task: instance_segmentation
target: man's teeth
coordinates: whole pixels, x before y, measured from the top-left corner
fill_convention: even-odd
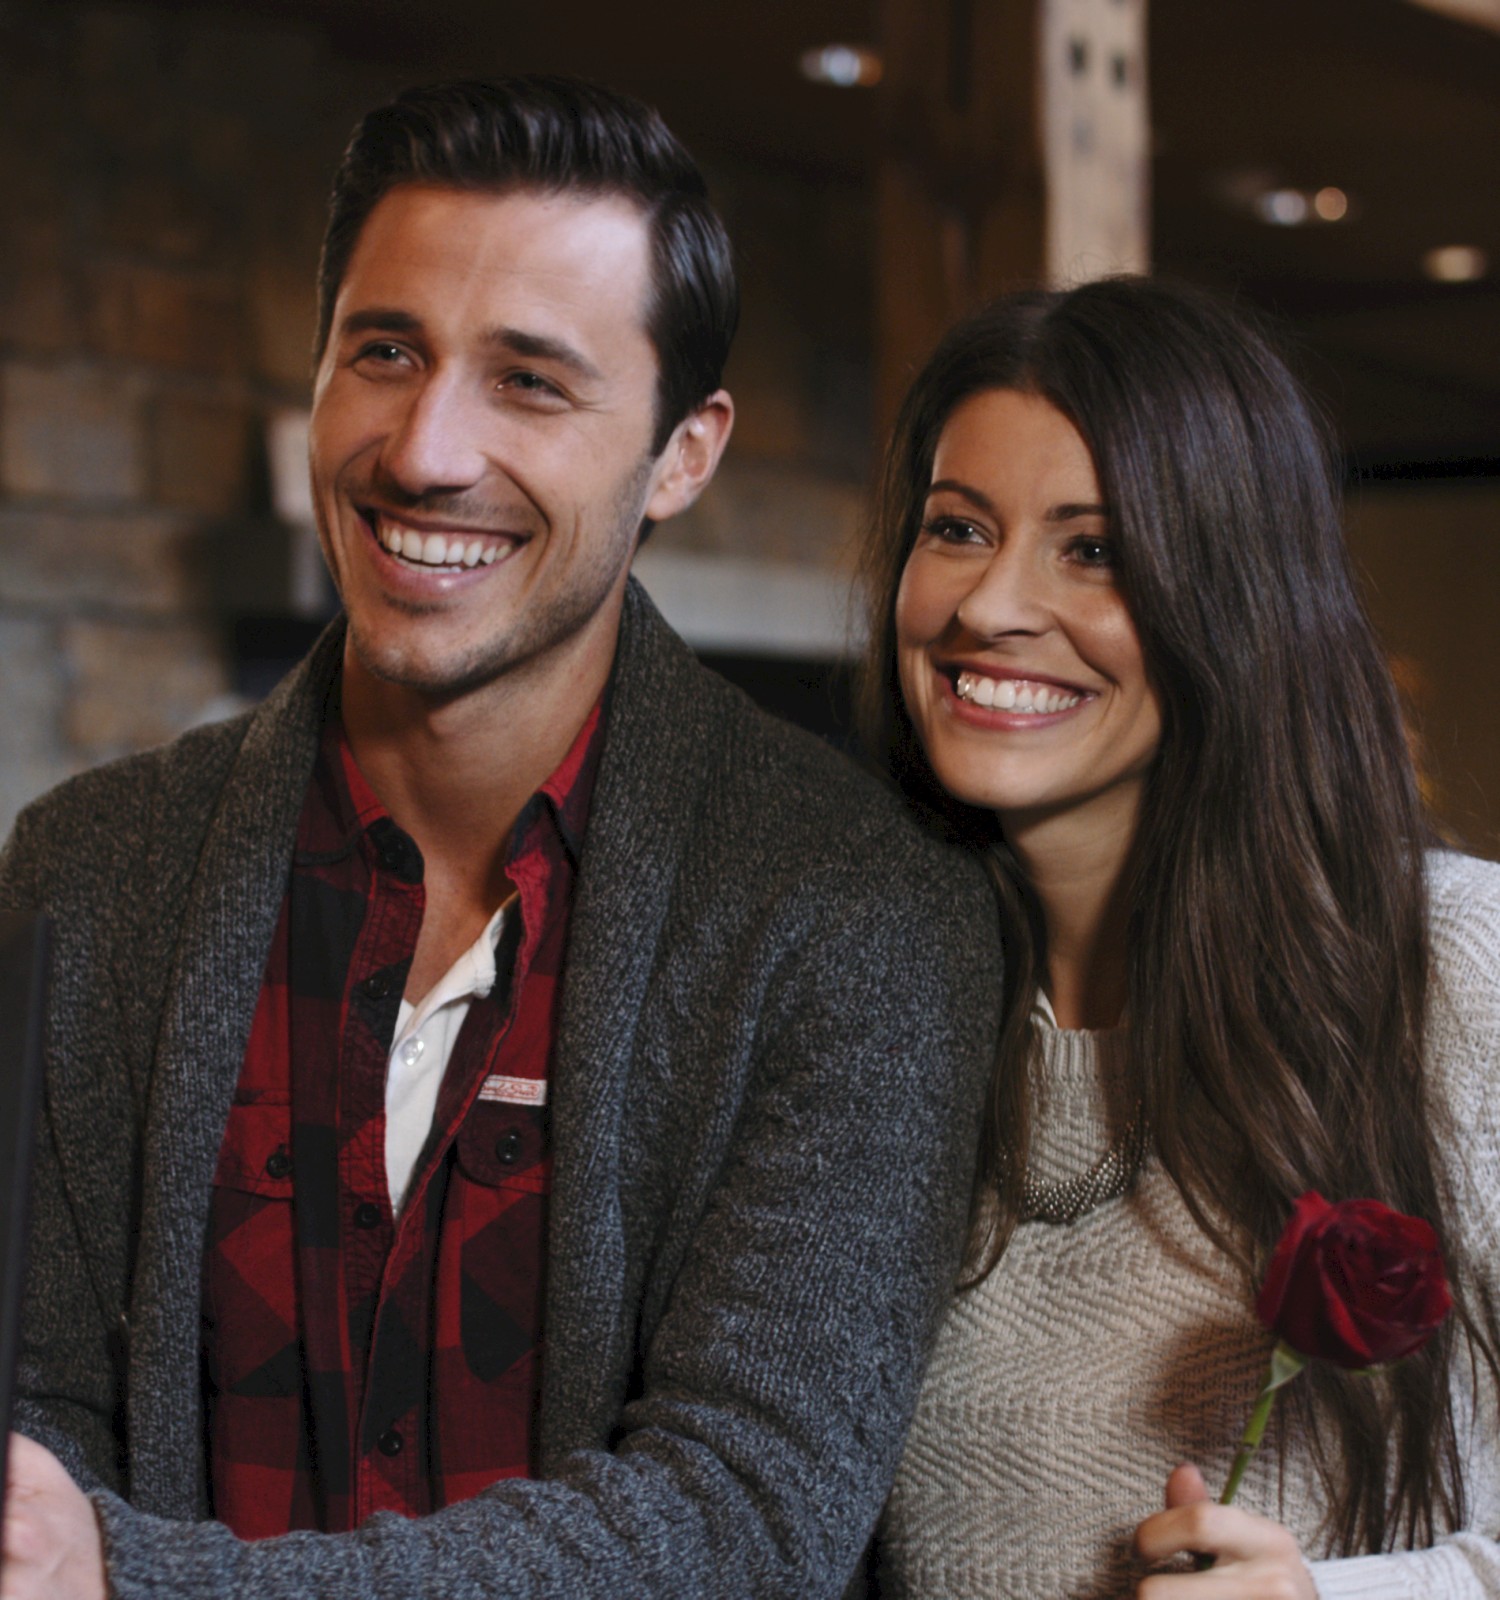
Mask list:
[[[380,541],[389,552],[411,562],[437,567],[473,567],[479,564],[493,564],[504,547],[498,544],[487,544],[479,538],[465,538],[434,533],[424,535],[416,530],[383,522],[379,532]]]
[[[1011,679],[995,679],[978,673],[963,671],[958,674],[956,693],[960,699],[988,708],[1036,714],[1049,714],[1069,709],[1082,701],[1082,695],[1043,684]]]

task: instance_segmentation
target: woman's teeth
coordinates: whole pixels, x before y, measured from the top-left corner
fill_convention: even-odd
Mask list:
[[[438,533],[423,534],[413,529],[405,529],[384,523],[379,530],[380,543],[392,554],[411,562],[438,567],[473,567],[479,564],[492,564],[500,554],[502,545],[486,543],[480,539],[449,536]]]
[[[1034,714],[1050,714],[1070,709],[1083,699],[1082,695],[1043,684],[1013,679],[998,679],[963,670],[957,677],[956,692],[959,699],[987,708]]]

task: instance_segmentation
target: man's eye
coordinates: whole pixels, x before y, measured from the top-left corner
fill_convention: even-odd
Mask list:
[[[545,399],[561,399],[562,395],[555,384],[535,372],[523,370],[507,374],[500,382],[499,387],[530,397]]]
[[[358,350],[355,360],[376,365],[396,365],[406,360],[406,352],[397,342],[386,340],[375,340],[367,343]]]

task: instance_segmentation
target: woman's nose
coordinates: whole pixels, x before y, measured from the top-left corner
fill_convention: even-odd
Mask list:
[[[1044,630],[1048,616],[1044,586],[1031,553],[1008,544],[995,550],[957,609],[957,618],[966,631],[979,638],[990,638],[1012,633],[1034,633]]]

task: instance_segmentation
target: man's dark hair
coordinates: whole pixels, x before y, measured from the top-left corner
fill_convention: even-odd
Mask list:
[[[728,235],[709,201],[702,173],[653,109],[632,98],[581,80],[546,76],[516,76],[488,82],[461,81],[411,88],[366,115],[356,128],[335,178],[319,271],[319,307],[315,354],[320,360],[330,335],[334,304],[361,228],[381,197],[400,184],[421,183],[479,192],[520,190],[628,198],[640,208],[649,229],[653,273],[644,322],[660,363],[652,454],[660,454],[676,425],[718,389],[738,317],[738,292]]]

